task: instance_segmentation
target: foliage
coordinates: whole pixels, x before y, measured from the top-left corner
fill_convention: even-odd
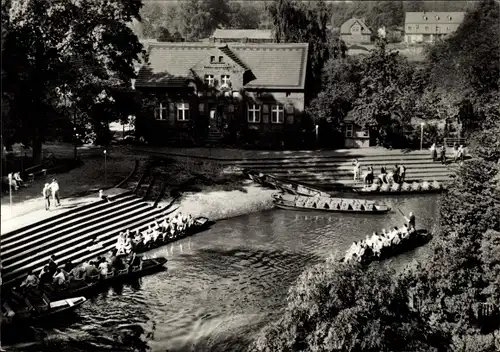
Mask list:
[[[333,125],[339,131],[340,125],[352,106],[359,92],[359,82],[361,79],[360,64],[360,60],[354,57],[348,57],[344,59],[337,59],[333,58],[328,61],[325,67],[322,80],[324,85],[322,91],[313,100],[307,108],[306,112],[317,120],[323,120]]]
[[[95,1],[90,4],[79,1],[12,0],[9,8],[7,32],[4,44],[3,68],[5,73],[2,79],[3,93],[9,100],[11,121],[15,121],[22,129],[17,128],[17,132],[32,139],[35,160],[41,158],[41,139],[50,116],[58,106],[68,99],[82,112],[93,119],[96,104],[100,109],[105,105],[108,112],[118,107],[113,96],[117,87],[130,87],[130,79],[135,76],[134,63],[140,61],[142,46],[127,24],[139,15],[140,3],[132,0],[109,1]]]
[[[323,0],[314,3],[314,7],[305,5],[305,4],[288,0],[276,0],[267,8],[272,21],[275,40],[279,43],[309,43],[308,72],[307,91],[309,94],[309,98],[313,98],[319,91],[321,84],[319,84],[324,65],[330,57],[329,42],[329,37],[327,25],[329,15],[328,10]]]
[[[261,21],[261,14],[263,11],[257,6],[248,2],[231,2],[230,5],[230,11],[231,9],[229,24],[227,25],[231,28],[240,29],[255,29],[259,28]]]
[[[372,267],[366,268],[356,265],[346,265],[332,261],[309,269],[301,275],[297,283],[290,291],[287,301],[288,305],[283,316],[274,324],[264,329],[252,347],[253,351],[416,351],[433,351],[433,331],[414,313],[409,309],[406,291],[394,278],[394,272],[386,269]]]

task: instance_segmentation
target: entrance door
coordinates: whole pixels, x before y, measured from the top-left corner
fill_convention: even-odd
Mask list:
[[[222,106],[216,105],[210,105],[209,108],[209,122],[210,130],[215,132],[219,132],[220,130],[221,123],[222,119],[223,110]]]

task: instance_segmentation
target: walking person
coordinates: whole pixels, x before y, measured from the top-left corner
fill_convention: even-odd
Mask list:
[[[463,145],[460,145],[460,146],[457,152],[457,157],[459,161],[460,159],[460,165],[462,165],[463,164],[465,151]]]
[[[46,211],[50,210],[50,198],[52,193],[51,188],[49,183],[45,183],[42,193],[42,194],[44,198],[45,208]]]
[[[400,183],[403,183],[405,181],[406,171],[406,167],[402,164],[400,165],[399,166],[399,179]]]
[[[437,147],[435,143],[433,143],[430,149],[431,153],[431,155],[433,162],[435,162],[437,158]]]
[[[354,167],[353,169],[354,179],[355,182],[358,181],[360,174],[360,164],[358,160],[356,158],[353,163]]]
[[[447,163],[446,156],[446,148],[444,144],[443,144],[440,150],[440,156],[441,162],[442,164],[446,164]]]
[[[52,197],[55,204],[56,200],[57,202],[56,206],[60,206],[59,190],[59,186],[57,180],[54,178],[52,181],[51,185],[50,185],[52,193]]]

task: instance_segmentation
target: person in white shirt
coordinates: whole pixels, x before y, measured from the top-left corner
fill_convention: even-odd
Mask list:
[[[58,201],[57,202],[56,206],[60,206],[59,187],[59,185],[56,179],[54,178],[52,181],[51,186],[50,184],[52,194],[52,198],[54,202]]]
[[[47,211],[50,209],[50,199],[52,191],[49,183],[45,183],[44,187],[42,191],[42,194],[44,198],[46,212]]]
[[[354,168],[353,166],[354,181],[358,181],[358,180],[360,176],[361,169],[361,165],[359,161],[356,158],[353,162]]]
[[[103,258],[102,258],[98,267],[98,271],[99,270],[101,275],[107,275],[109,271],[109,263]]]
[[[17,172],[13,174],[13,178],[16,182],[18,185],[19,186],[23,186],[24,181],[22,180],[20,176],[20,172]]]
[[[64,274],[60,268],[57,268],[55,273],[53,277],[53,282],[57,285],[61,286],[65,284],[66,283],[66,279]]]

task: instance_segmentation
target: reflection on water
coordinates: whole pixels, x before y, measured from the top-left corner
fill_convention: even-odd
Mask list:
[[[37,331],[38,337],[30,330],[33,340],[45,334],[46,346],[24,346],[19,350],[78,351],[242,351],[253,336],[264,324],[277,316],[286,303],[286,295],[289,287],[306,267],[324,259],[334,252],[344,252],[353,241],[363,238],[374,231],[399,225],[404,221],[398,209],[407,214],[410,210],[417,214],[417,227],[433,229],[437,223],[437,196],[422,196],[407,198],[395,198],[387,203],[396,211],[382,215],[358,215],[292,212],[279,210],[267,211],[218,222],[208,231],[147,253],[148,256],[168,256],[168,270],[145,278],[131,285],[111,287],[109,291],[91,299],[71,321]],[[399,269],[412,260],[426,255],[429,247],[423,247],[383,263]]]

